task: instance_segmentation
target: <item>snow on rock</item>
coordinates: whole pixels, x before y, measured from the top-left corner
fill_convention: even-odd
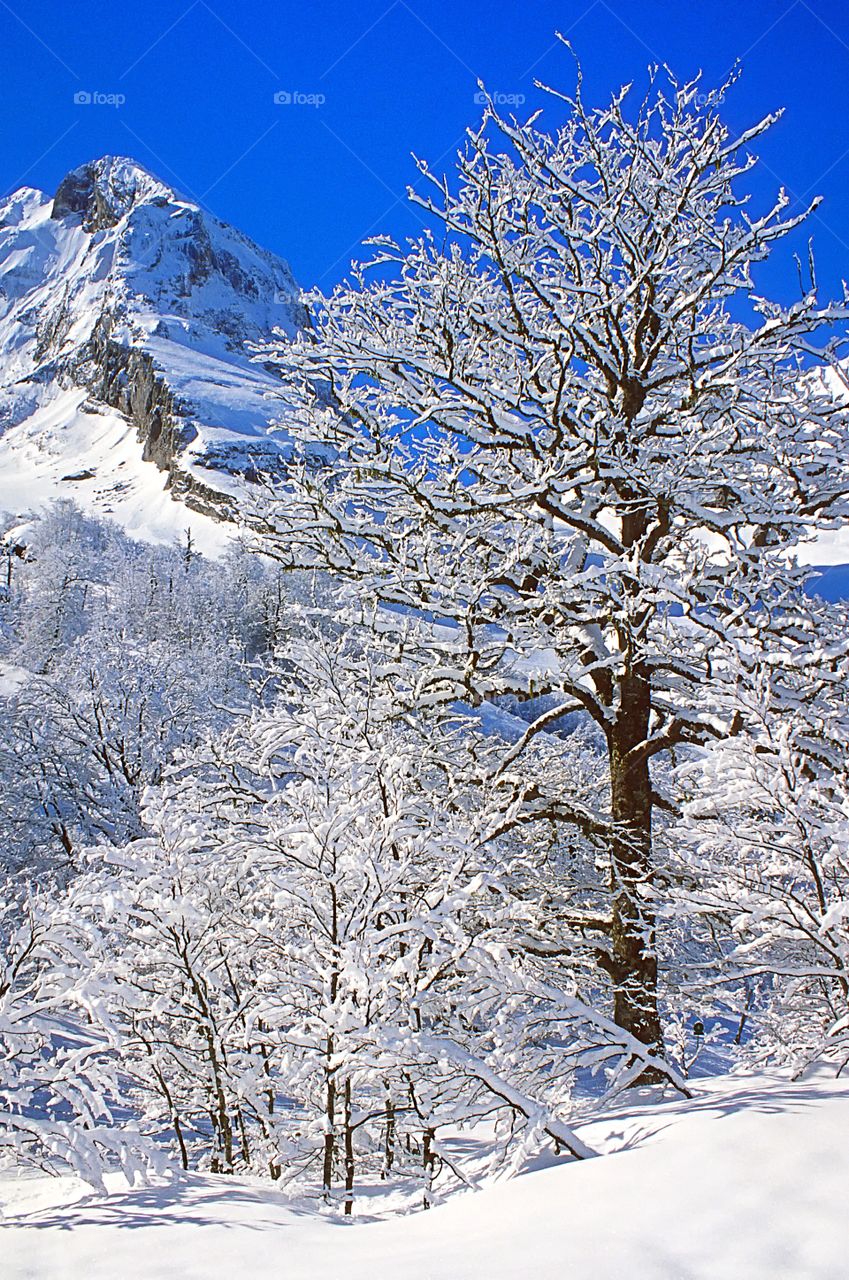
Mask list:
[[[185,507],[212,520],[223,515],[225,498],[259,470],[273,470],[285,460],[288,439],[276,422],[285,415],[277,375],[251,360],[250,344],[268,338],[275,328],[292,337],[306,321],[289,266],[178,194],[128,158],[105,157],[71,172],[52,197],[25,187],[0,203],[0,509],[17,515],[57,497],[72,497],[90,510],[111,514],[133,532],[157,540],[189,525],[212,545],[223,539]]]
[[[118,1191],[106,1198],[84,1198],[71,1179],[51,1180],[35,1174],[5,1175],[0,1187],[7,1215],[3,1243],[3,1280],[107,1280],[119,1274],[123,1280],[229,1280],[246,1275],[255,1280],[369,1280],[389,1274],[424,1280],[558,1280],[565,1276],[613,1280],[846,1280],[849,1236],[845,1199],[849,1162],[846,1140],[849,1087],[823,1073],[798,1083],[775,1077],[726,1077],[701,1085],[693,1101],[637,1104],[585,1126],[582,1136],[610,1154],[596,1159],[544,1168],[457,1198],[429,1213],[377,1222],[345,1223],[311,1215],[269,1186],[238,1179],[193,1176],[172,1187]]]
[[[38,511],[53,498],[71,498],[84,509],[116,520],[132,536],[145,541],[174,544],[190,530],[195,547],[207,556],[219,556],[232,537],[228,527],[206,514],[175,500],[167,483],[169,477],[153,464],[144,461],[135,428],[118,412],[88,405],[85,390],[72,387],[45,400],[17,429],[0,438],[0,511],[15,515]]]

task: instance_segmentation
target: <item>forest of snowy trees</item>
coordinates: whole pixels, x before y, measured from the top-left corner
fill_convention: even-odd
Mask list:
[[[846,607],[818,599],[796,557],[801,542],[849,518],[849,412],[817,365],[835,363],[849,305],[820,302],[812,264],[789,307],[755,296],[752,271],[802,221],[782,195],[763,213],[746,204],[749,149],[772,120],[735,137],[698,84],[655,83],[641,104],[623,92],[601,111],[584,106],[579,87],[555,136],[487,109],[450,182],[430,173],[432,195],[420,202],[435,229],[408,246],[376,241],[373,260],[327,297],[311,297],[312,329],[257,354],[281,370],[293,450],[285,481],[252,486],[230,553],[213,563],[192,548],[143,545],[67,503],[4,529],[0,645],[0,876],[0,1154],[73,1169],[96,1185],[106,1168],[250,1170],[352,1213],[363,1189],[401,1190],[417,1205],[549,1149],[569,1160],[591,1154],[574,1126],[619,1092],[651,1082],[685,1094],[694,1058],[791,1064],[849,1061],[849,629]]]

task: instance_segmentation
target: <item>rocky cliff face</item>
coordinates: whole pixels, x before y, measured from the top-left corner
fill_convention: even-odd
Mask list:
[[[60,494],[123,519],[143,534],[145,497],[158,514],[151,525],[162,524],[163,495],[207,516],[226,517],[229,499],[257,472],[283,468],[286,456],[285,409],[274,373],[252,362],[250,344],[267,339],[275,328],[292,336],[307,322],[289,266],[178,194],[129,159],[105,157],[67,174],[53,197],[25,188],[0,203],[0,510],[19,511]]]

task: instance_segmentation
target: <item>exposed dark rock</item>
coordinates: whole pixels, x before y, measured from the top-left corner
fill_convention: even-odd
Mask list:
[[[132,207],[143,192],[148,203],[166,205],[167,197],[155,195],[156,181],[132,161],[121,157],[105,156],[97,160],[90,162],[67,174],[58,187],[53,202],[51,217],[58,220],[71,216],[78,216],[85,231],[94,232],[115,226]]]
[[[55,194],[51,215],[55,219],[61,219],[70,215],[78,215],[85,230],[94,231],[116,225],[122,214],[108,199],[98,180],[96,165],[92,163],[70,173],[61,182]]]
[[[72,318],[66,293],[61,305],[57,310],[39,318],[36,329],[36,344],[35,351],[36,359],[40,361],[46,356],[57,352],[70,329],[72,322]]]
[[[142,350],[124,345],[111,337],[112,317],[107,313],[101,318],[79,360],[71,367],[75,380],[88,389],[94,398],[126,415],[135,426],[143,448],[143,458],[153,462],[168,475],[168,487],[190,507],[219,519],[227,518],[228,499],[226,495],[202,483],[179,467],[178,460],[183,449],[195,436],[196,430],[186,418],[189,410],[180,404],[158,372],[150,355]]]

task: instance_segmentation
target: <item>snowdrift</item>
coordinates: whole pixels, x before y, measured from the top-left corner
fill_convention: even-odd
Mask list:
[[[3,1175],[0,1191],[6,1215],[2,1241],[3,1280],[165,1280],[242,1280],[371,1280],[392,1274],[418,1280],[557,1280],[567,1277],[613,1280],[844,1280],[849,1272],[849,1220],[845,1193],[849,1180],[849,1086],[820,1071],[799,1083],[776,1077],[727,1077],[701,1084],[689,1102],[643,1101],[583,1127],[582,1137],[608,1154],[592,1160],[538,1169],[411,1217],[348,1223],[316,1216],[263,1184],[235,1179],[193,1176],[172,1187],[117,1190],[107,1198],[86,1198],[78,1183],[23,1172]]]

